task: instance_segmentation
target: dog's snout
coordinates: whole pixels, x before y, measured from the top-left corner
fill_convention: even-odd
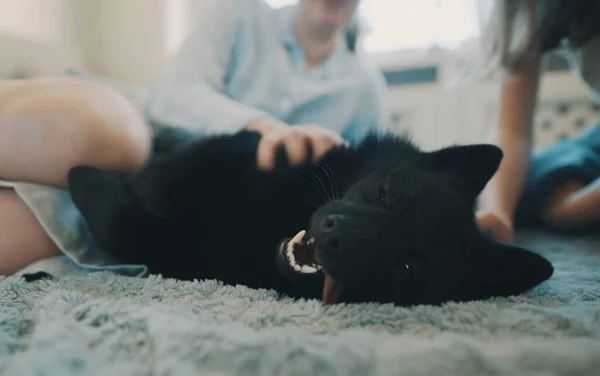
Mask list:
[[[334,231],[341,225],[345,218],[341,215],[336,214],[332,214],[327,216],[321,221],[321,224],[320,226],[321,232],[326,233]]]

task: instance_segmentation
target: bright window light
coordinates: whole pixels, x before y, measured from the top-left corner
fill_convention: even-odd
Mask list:
[[[297,2],[297,0],[265,0],[266,2],[272,6],[272,7],[277,8],[288,5],[293,4]]]
[[[410,49],[452,48],[474,36],[477,29],[477,23],[475,2],[479,0],[362,0],[360,4],[359,15],[369,29],[363,37],[363,46],[366,52],[373,53]],[[295,3],[297,0],[266,0],[272,7],[279,7]]]

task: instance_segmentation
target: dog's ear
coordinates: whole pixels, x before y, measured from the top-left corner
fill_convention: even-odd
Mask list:
[[[503,243],[490,239],[485,239],[485,249],[478,250],[477,255],[476,270],[479,295],[483,299],[494,297],[518,295],[534,287],[548,279],[552,276],[554,269],[551,263],[545,258],[533,252],[511,244]]]
[[[476,145],[456,146],[449,147],[428,153],[429,156],[435,169],[449,173],[463,183],[460,191],[468,190],[469,197],[473,199],[478,196],[495,173],[499,166],[503,156],[501,149],[497,146],[484,144]]]

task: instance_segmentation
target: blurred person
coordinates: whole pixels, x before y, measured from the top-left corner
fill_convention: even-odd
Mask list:
[[[514,226],[527,226],[540,227],[562,232],[582,231],[597,225],[600,220],[600,128],[595,126],[574,139],[562,140],[532,156],[532,127],[539,86],[543,55],[560,48],[567,52],[572,66],[594,94],[600,94],[600,2],[592,0],[500,0],[494,1],[480,0],[483,19],[481,47],[475,59],[476,74],[494,73],[499,67],[505,74],[502,84],[499,118],[490,141],[501,147],[505,155],[499,170],[480,196],[477,219],[479,224],[498,238],[507,241],[514,241]]]
[[[387,91],[382,72],[356,51],[357,27],[356,13],[360,0],[299,0],[294,4],[275,9],[262,0],[205,0],[191,32],[165,71],[154,84],[147,109],[150,116],[206,134],[237,131],[244,128],[257,131],[263,135],[258,156],[259,167],[268,168],[273,165],[275,151],[278,145],[285,144],[293,164],[305,159],[308,145],[312,146],[316,160],[332,147],[341,143],[359,141],[369,130],[377,130],[388,121]]]

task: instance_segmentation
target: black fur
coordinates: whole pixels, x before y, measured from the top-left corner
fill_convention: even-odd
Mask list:
[[[279,152],[277,167],[269,172],[257,170],[255,159],[260,135],[243,131],[237,134],[190,141],[185,137],[157,136],[156,154],[146,168],[137,175],[123,179],[86,166],[74,167],[69,174],[70,193],[85,218],[97,245],[125,262],[147,264],[151,272],[182,279],[217,279],[229,284],[272,289],[295,298],[321,298],[325,274],[320,272],[310,275],[289,272],[278,250],[282,242],[305,228],[315,238],[323,269],[344,287],[340,300],[344,302],[391,302],[398,305],[439,304],[448,301],[464,301],[522,293],[549,278],[554,271],[550,262],[536,254],[516,246],[497,242],[481,232],[475,224],[473,209],[476,197],[495,172],[502,158],[501,149],[490,145],[455,146],[432,152],[422,152],[406,139],[394,136],[370,136],[353,149],[333,149],[316,164],[306,163],[297,168],[288,167],[284,149]]]
[[[29,283],[41,280],[53,280],[54,278],[51,274],[41,271],[40,272],[28,273],[23,274],[22,277],[25,281]]]

